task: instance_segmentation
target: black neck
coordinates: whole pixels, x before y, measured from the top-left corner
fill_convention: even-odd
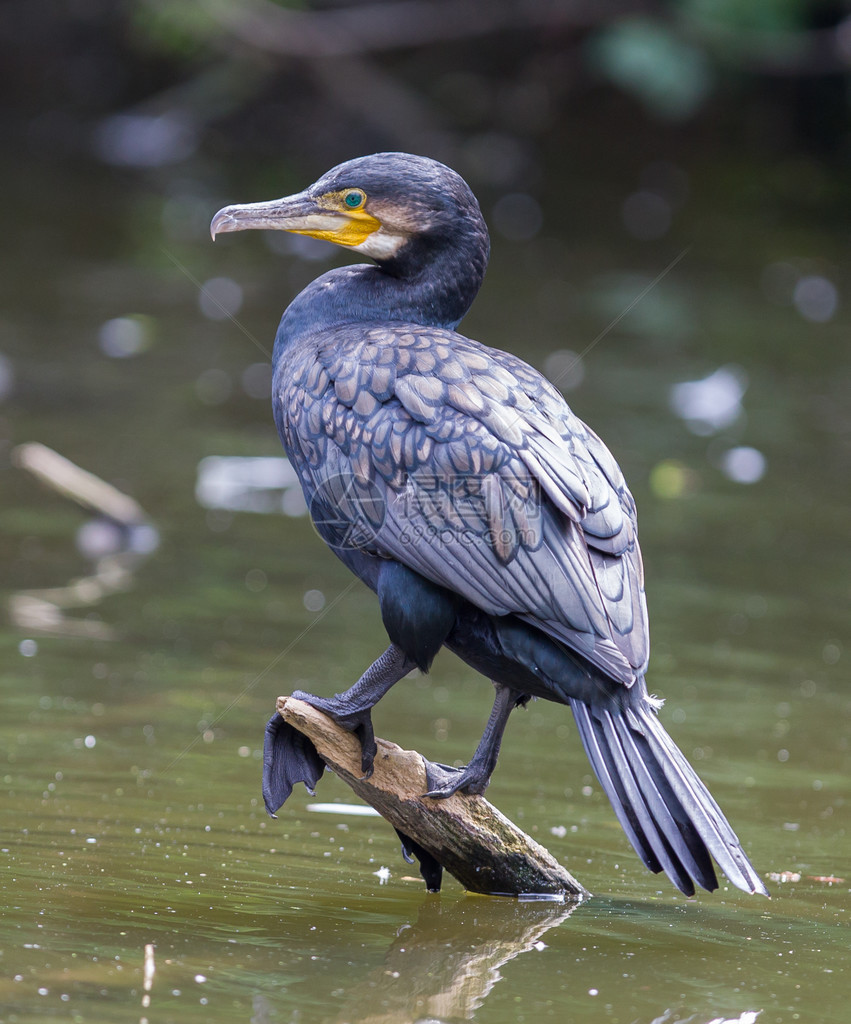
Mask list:
[[[359,265],[332,270],[314,281],[294,299],[284,314],[276,338],[275,359],[287,348],[326,328],[346,323],[383,322],[411,323],[454,329],[469,309],[482,283],[489,253],[489,243],[484,223],[480,222],[461,239],[448,240],[415,238],[393,259],[377,266]]]

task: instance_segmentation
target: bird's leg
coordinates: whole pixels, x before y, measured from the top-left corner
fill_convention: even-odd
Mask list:
[[[494,703],[484,732],[473,758],[465,768],[456,768],[426,761],[426,772],[429,789],[426,795],[433,798],[445,798],[460,790],[472,794],[482,794],[487,787],[496,765],[503,735],[511,711],[517,706],[526,704],[530,697],[502,684],[494,683],[496,691]]]
[[[389,690],[397,682],[415,667],[415,663],[396,644],[391,644],[350,689],[331,698],[323,698],[298,690],[291,695],[295,698],[302,700],[326,714],[345,730],[355,733],[362,745],[362,770],[366,779],[372,774],[374,758],[377,751],[371,718],[371,709]]]
[[[443,868],[439,861],[428,851],[415,841],[403,833],[399,829],[395,830],[402,844],[402,856],[409,865],[419,861],[421,875],[425,881],[427,890],[432,893],[438,893],[441,887]]]

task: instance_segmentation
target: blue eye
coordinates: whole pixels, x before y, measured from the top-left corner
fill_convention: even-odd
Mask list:
[[[356,209],[363,205],[365,201],[365,196],[362,192],[355,190],[347,192],[344,198],[344,202],[347,207],[351,209]]]

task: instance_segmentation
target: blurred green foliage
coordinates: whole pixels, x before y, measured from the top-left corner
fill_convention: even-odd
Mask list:
[[[130,6],[130,39],[142,54],[146,51],[161,54],[177,60],[190,60],[202,55],[209,55],[213,49],[215,41],[224,34],[222,27],[211,15],[208,6],[195,0],[174,0],[170,3],[151,2],[151,0],[138,0]]]
[[[623,20],[599,32],[591,39],[588,51],[592,63],[617,86],[636,95],[653,115],[676,120],[688,117],[695,113],[712,91],[714,78],[709,61],[701,49],[685,40],[669,25],[645,18]]]
[[[338,139],[360,151],[370,147],[441,148],[437,139],[459,132],[492,131],[530,138],[548,136],[555,124],[595,111],[622,129],[628,114],[664,124],[720,116],[747,130],[756,104],[761,122],[783,124],[784,141],[844,151],[848,137],[851,53],[851,12],[845,0],[672,0],[668,3],[627,0],[581,6],[564,0],[533,0],[517,6],[481,0],[307,0],[302,4],[279,0],[126,0],[120,5],[101,0],[65,4],[54,0],[6,0],[0,43],[0,112],[8,139],[45,141],[65,150],[84,149],[98,118],[128,111],[175,115],[190,123],[202,146],[215,145],[222,134],[237,139],[242,153],[280,151],[280,138],[298,137],[300,149],[323,161]],[[505,91],[525,92],[526,100],[505,102]],[[463,89],[446,89],[446,81],[463,77]],[[520,111],[505,121],[503,111]]]
[[[686,22],[698,27],[718,26],[729,30],[748,31],[796,31],[806,28],[811,11],[820,6],[808,0],[678,0],[673,6]]]

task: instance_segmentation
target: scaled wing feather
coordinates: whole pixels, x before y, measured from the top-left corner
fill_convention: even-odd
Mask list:
[[[515,614],[580,652],[613,678],[630,686],[647,665],[647,626],[640,555],[636,536],[634,503],[614,460],[600,440],[570,410],[559,393],[529,365],[446,330],[410,325],[367,325],[358,340],[332,329],[319,338],[316,346],[281,361],[279,391],[287,403],[279,415],[307,494],[337,495],[338,537],[378,556],[395,558],[493,615]],[[335,488],[328,483],[329,474],[355,477],[358,487]],[[365,516],[357,506],[369,493],[371,515]]]

